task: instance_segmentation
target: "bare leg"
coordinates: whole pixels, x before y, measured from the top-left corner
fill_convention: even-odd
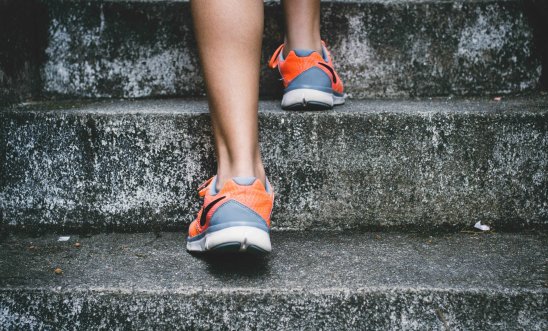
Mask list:
[[[283,0],[283,6],[286,24],[285,29],[285,38],[284,57],[291,49],[311,49],[321,52],[320,21],[320,0]]]
[[[221,188],[227,179],[237,176],[255,176],[265,183],[265,174],[260,154],[258,140],[258,116],[259,74],[264,15],[262,0],[191,0],[191,7],[198,46],[205,79],[215,141],[218,166],[217,171],[218,180],[216,188]]]

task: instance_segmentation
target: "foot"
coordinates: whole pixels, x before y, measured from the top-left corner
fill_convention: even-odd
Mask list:
[[[227,181],[220,190],[216,190],[216,175],[200,186],[199,191],[200,196],[204,197],[204,204],[197,217],[190,225],[187,240],[187,250],[196,252],[211,251],[228,251],[265,253],[271,251],[271,244],[269,235],[270,229],[270,217],[273,205],[273,190],[267,179],[265,188],[261,181],[254,177],[235,177]]]
[[[331,109],[336,105],[344,104],[346,95],[344,93],[343,84],[334,69],[330,55],[322,40],[322,54],[312,50],[297,49],[289,51],[287,57],[283,56],[283,49],[285,45],[283,44],[276,50],[269,62],[269,67],[274,68],[278,67],[283,80],[284,88],[284,94],[281,105],[283,109],[290,110],[324,110]]]

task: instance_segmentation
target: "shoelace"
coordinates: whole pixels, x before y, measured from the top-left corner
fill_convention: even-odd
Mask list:
[[[278,66],[279,62],[279,56],[284,47],[284,46],[283,42],[276,50],[271,57],[269,61],[269,68],[274,69]],[[321,40],[322,48],[324,48],[327,53],[329,58],[330,58],[330,55],[328,51],[327,50],[327,45],[324,40]]]
[[[199,185],[197,190],[200,197],[204,197],[206,195],[208,187],[211,182],[215,177],[216,176],[212,176],[212,177],[203,182],[203,183]]]

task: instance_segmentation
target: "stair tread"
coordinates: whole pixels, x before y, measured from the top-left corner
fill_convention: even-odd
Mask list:
[[[375,3],[388,4],[411,3],[464,3],[468,2],[472,3],[491,2],[518,2],[522,0],[321,0],[327,3],[331,2],[340,3]],[[93,0],[96,2],[122,2],[129,3],[133,2],[144,3],[150,2],[151,3],[158,3],[165,2],[169,3],[178,2],[189,2],[189,0]],[[266,0],[264,4],[277,4],[281,2],[280,0]],[[75,2],[80,2],[83,0],[69,0]],[[48,0],[51,1],[60,1],[58,0]]]
[[[513,96],[505,97],[498,101],[491,97],[461,98],[434,98],[412,99],[391,99],[347,100],[346,104],[329,111],[313,111],[305,112],[283,111],[278,100],[260,100],[259,105],[259,111],[265,113],[274,113],[291,116],[296,115],[334,115],[350,113],[366,113],[403,112],[411,114],[419,114],[425,112],[455,112],[459,113],[474,112],[497,113],[503,111],[536,112],[548,112],[548,93],[524,96]],[[0,117],[2,112],[15,111],[64,112],[117,114],[136,113],[148,113],[152,114],[159,113],[204,113],[208,112],[207,100],[198,98],[171,98],[169,99],[112,100],[84,100],[42,101],[26,102],[11,106],[6,106],[0,110]]]
[[[68,242],[58,242],[56,234],[33,237],[21,235],[9,235],[0,242],[0,289],[54,289],[62,291],[88,291],[158,292],[166,291],[179,294],[225,290],[249,292],[259,291],[308,291],[322,293],[346,291],[393,291],[402,290],[477,291],[482,292],[511,291],[547,293],[544,260],[548,253],[546,234],[478,233],[462,233],[431,236],[409,233],[276,232],[272,233],[273,253],[265,258],[247,258],[239,256],[224,256],[208,258],[190,255],[185,250],[183,233],[174,232],[163,233],[101,234],[86,237],[72,236]],[[63,275],[54,275],[55,266],[63,269]],[[80,249],[73,246],[76,240],[81,243]]]

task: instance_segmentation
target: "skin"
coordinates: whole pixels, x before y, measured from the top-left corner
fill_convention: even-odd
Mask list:
[[[263,1],[258,0],[190,0],[197,43],[203,71],[211,116],[217,159],[217,189],[221,188],[228,178],[239,176],[255,176],[265,183],[265,173],[258,141],[258,119],[259,75],[264,19]],[[286,21],[285,52],[294,49],[310,49],[321,50],[320,27],[320,0],[284,0],[283,5]]]
[[[320,20],[320,0],[282,0],[285,18],[285,39],[284,56],[286,56],[291,49],[312,49],[321,53]]]

